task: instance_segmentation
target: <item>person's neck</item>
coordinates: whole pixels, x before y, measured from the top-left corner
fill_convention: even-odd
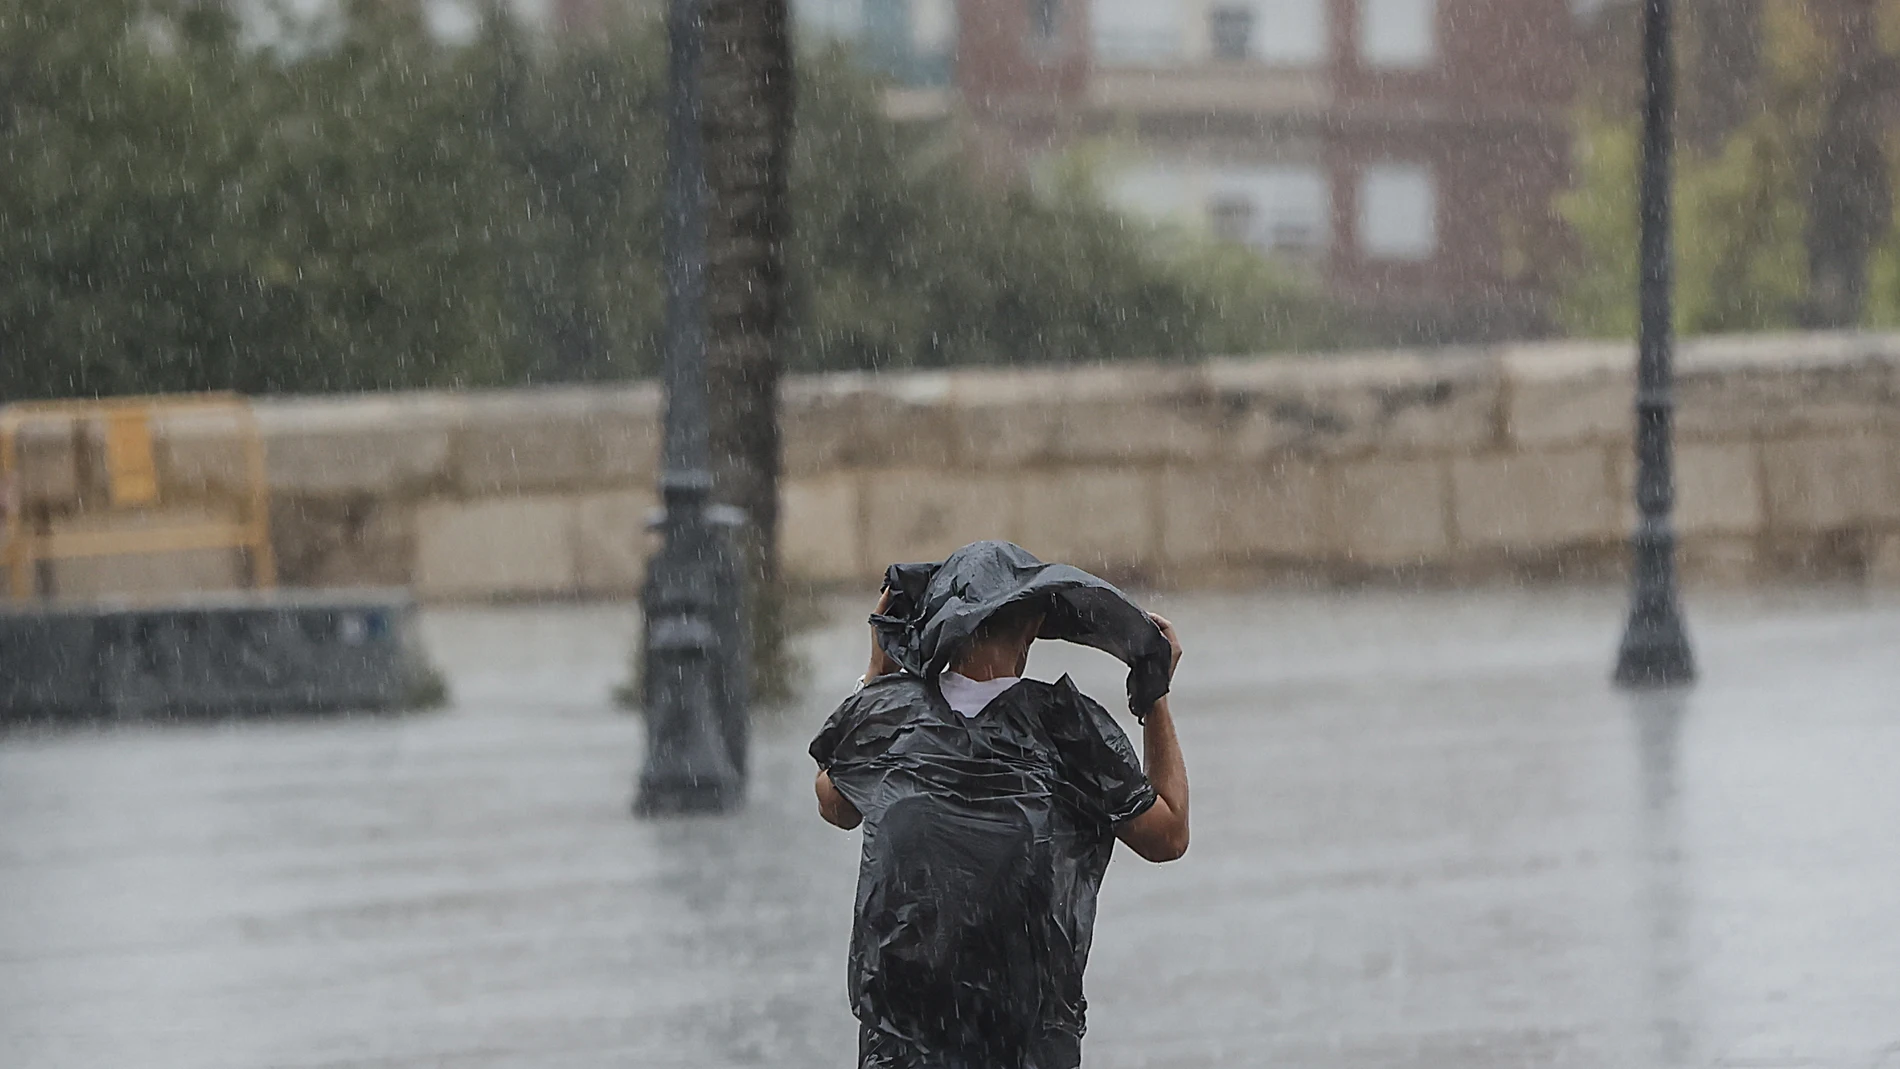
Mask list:
[[[1016,651],[986,650],[974,650],[962,661],[950,669],[959,675],[976,682],[1019,677],[1022,671],[1024,656]]]

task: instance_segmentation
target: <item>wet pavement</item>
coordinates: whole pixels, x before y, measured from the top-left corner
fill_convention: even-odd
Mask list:
[[[1154,868],[1122,852],[1107,879],[1090,973],[1093,1067],[1900,1066],[1900,597],[1818,593],[1695,599],[1690,610],[1705,679],[1686,699],[1631,701],[1605,685],[1622,602],[1612,590],[1165,598],[1189,648],[1175,700],[1194,787],[1195,846],[1183,862]],[[528,608],[431,614],[427,634],[457,696],[449,710],[406,717],[14,734],[0,739],[0,1068],[85,1067],[837,1067],[853,1060],[842,973],[857,841],[815,818],[804,741],[863,665],[862,606],[834,606],[837,624],[810,635],[812,698],[760,727],[751,804],[739,817],[641,824],[627,815],[642,731],[606,699],[627,650],[633,615],[623,608]],[[1071,669],[1100,697],[1119,694],[1119,672],[1099,654],[1037,655],[1033,675]]]

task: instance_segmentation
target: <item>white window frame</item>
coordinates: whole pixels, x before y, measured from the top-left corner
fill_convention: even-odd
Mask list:
[[[1418,263],[1432,260],[1439,252],[1439,224],[1440,189],[1435,170],[1427,163],[1395,160],[1370,164],[1359,173],[1357,187],[1357,245],[1369,260]]]
[[[1414,70],[1430,67],[1437,62],[1439,53],[1438,0],[1359,0],[1359,54],[1365,65],[1377,69]]]
[[[1322,67],[1329,59],[1330,5],[1327,0],[1243,0],[1255,12],[1250,44],[1250,55],[1255,61],[1267,66],[1291,68]],[[1298,27],[1310,31],[1310,37],[1302,37],[1296,43],[1287,31],[1290,26],[1299,25],[1288,10],[1295,5],[1304,9],[1301,13],[1311,24]],[[1211,56],[1211,39],[1207,45]]]
[[[921,55],[938,55],[953,51],[956,43],[957,27],[957,12],[955,0],[911,0],[910,45]]]
[[[1088,10],[1093,59],[1107,66],[1173,64],[1184,58],[1183,42],[1184,14],[1177,0],[1117,0],[1107,4],[1097,1]],[[1125,18],[1132,13],[1138,17]]]

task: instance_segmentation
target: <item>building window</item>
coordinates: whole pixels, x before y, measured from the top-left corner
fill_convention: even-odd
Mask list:
[[[1224,194],[1213,197],[1208,203],[1208,221],[1210,234],[1215,240],[1239,244],[1251,244],[1255,237],[1255,207],[1251,199],[1241,195]]]
[[[1122,211],[1154,221],[1197,227],[1204,222],[1207,205],[1195,189],[1185,169],[1179,166],[1152,162],[1119,168],[1110,173],[1105,191],[1108,201]]]
[[[1181,59],[1182,17],[1178,0],[1095,0],[1089,16],[1095,59],[1106,63],[1163,64]]]
[[[1323,250],[1325,243],[1321,222],[1313,219],[1281,217],[1273,220],[1264,237],[1264,245],[1269,252],[1306,255]]]
[[[1031,44],[1037,47],[1050,47],[1058,41],[1061,27],[1061,0],[1028,0],[1029,32]]]
[[[1367,167],[1361,177],[1358,200],[1358,233],[1360,248],[1370,258],[1395,261],[1423,261],[1435,254],[1437,243],[1437,211],[1435,182],[1429,168],[1415,164],[1381,164]]]
[[[1217,5],[1208,9],[1210,44],[1213,59],[1224,61],[1245,61],[1252,53],[1251,41],[1253,34],[1255,12],[1251,7],[1232,5]]]
[[[911,45],[921,54],[934,55],[951,52],[954,48],[956,33],[956,12],[954,0],[916,0],[911,6]]]
[[[1246,245],[1254,249],[1304,262],[1325,258],[1331,239],[1331,196],[1326,171],[1313,163],[1207,164],[1174,157],[1167,162],[1152,161],[1111,171],[1105,190],[1110,203],[1129,214],[1192,228],[1216,240]]]
[[[1256,60],[1271,65],[1303,67],[1318,65],[1326,60],[1329,47],[1326,12],[1328,0],[1250,0],[1245,5],[1252,13],[1252,27],[1261,31],[1251,33],[1250,53]]]
[[[1361,0],[1361,53],[1368,66],[1391,68],[1417,68],[1429,65],[1436,58],[1436,0]]]
[[[794,13],[801,26],[826,39],[856,40],[864,31],[865,19],[862,0],[800,0]]]
[[[1243,243],[1267,253],[1305,259],[1324,253],[1329,240],[1330,202],[1325,174],[1316,165],[1226,165],[1207,173],[1210,195],[1206,204],[1210,234],[1217,239]]]

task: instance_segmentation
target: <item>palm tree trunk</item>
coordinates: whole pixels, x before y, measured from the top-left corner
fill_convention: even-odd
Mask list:
[[[750,565],[755,695],[768,698],[782,681],[779,575],[777,544],[779,478],[781,470],[778,394],[788,310],[784,249],[789,227],[787,185],[793,118],[793,65],[787,0],[706,0],[702,127],[709,189],[707,295],[711,437],[716,498],[744,510],[748,519],[742,538]]]
[[[1883,105],[1894,80],[1895,64],[1878,50],[1874,0],[1841,0],[1832,8],[1835,60],[1827,107],[1815,151],[1810,193],[1807,241],[1810,273],[1804,319],[1808,326],[1827,329],[1854,327],[1862,322],[1867,299],[1869,259],[1874,244],[1891,226],[1893,210],[1890,173],[1884,142]]]
[[[1758,78],[1761,66],[1761,0],[1699,0],[1693,11],[1697,47],[1693,65],[1692,114],[1686,115],[1685,134],[1696,148],[1705,153],[1719,152],[1726,139],[1745,123],[1758,105]]]

